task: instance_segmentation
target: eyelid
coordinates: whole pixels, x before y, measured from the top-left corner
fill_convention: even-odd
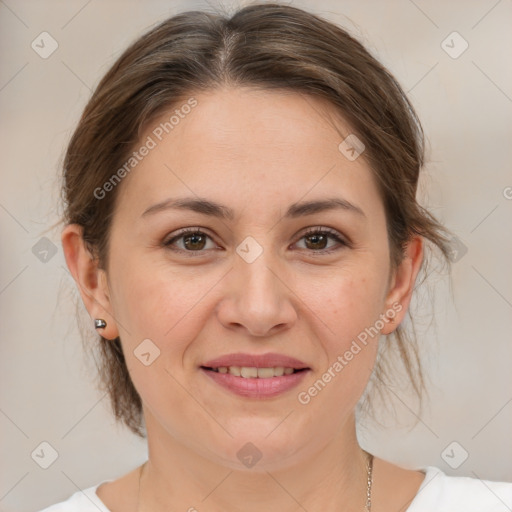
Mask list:
[[[318,225],[320,226],[316,226],[308,228],[301,234],[301,238],[310,234],[321,233],[326,233],[333,236],[333,237],[337,238],[342,242],[348,245],[351,244],[347,237],[335,229],[325,226]]]
[[[335,229],[325,226],[319,226],[310,227],[306,229],[306,231],[302,232],[295,243],[296,243],[306,236],[314,234],[326,234],[338,242],[338,246],[333,248],[314,251],[315,250],[309,250],[308,253],[315,254],[327,254],[332,253],[344,247],[352,247],[352,243],[346,236],[339,232]]]
[[[191,234],[199,232],[203,233],[207,235],[211,238],[214,238],[209,234],[209,230],[206,228],[198,226],[193,226],[180,229],[176,232],[169,235],[165,237],[163,243],[167,244],[175,239],[187,234]]]

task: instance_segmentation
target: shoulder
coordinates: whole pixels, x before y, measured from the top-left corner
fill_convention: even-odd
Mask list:
[[[70,496],[67,500],[57,503],[39,511],[40,512],[110,512],[109,510],[96,494],[97,489],[103,482],[96,485],[77,492]]]
[[[425,478],[406,512],[453,512],[510,512],[512,508],[512,483],[492,481],[469,477],[449,476],[436,467],[430,466],[420,470],[425,473]]]

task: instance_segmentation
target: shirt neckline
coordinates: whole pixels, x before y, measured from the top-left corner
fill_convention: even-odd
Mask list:
[[[414,469],[417,471],[419,471],[425,474],[425,476],[416,493],[405,512],[414,512],[417,506],[424,500],[426,495],[424,493],[425,490],[430,484],[433,481],[439,476],[444,474],[438,467],[432,466],[424,466],[426,467]]]
[[[434,466],[426,466],[426,467],[414,469],[425,474],[425,476],[417,492],[405,512],[414,512],[414,509],[422,498],[421,495],[426,487],[439,475],[443,474],[441,470]],[[102,484],[114,481],[111,479],[109,480],[105,480],[83,491],[87,498],[94,504],[100,508],[101,512],[112,512],[99,497],[96,492]]]

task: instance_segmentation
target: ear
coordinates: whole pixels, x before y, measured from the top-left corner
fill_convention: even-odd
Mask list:
[[[61,239],[66,263],[77,285],[86,308],[93,319],[105,319],[107,327],[97,330],[104,338],[112,340],[119,336],[118,329],[113,314],[105,271],[98,268],[98,262],[87,248],[82,236],[82,227],[77,224],[68,224],[62,232]]]
[[[395,316],[386,322],[381,334],[389,334],[394,331],[404,318],[408,309],[416,281],[423,259],[423,237],[414,235],[408,243],[404,252],[404,256],[398,267],[394,270],[390,280],[390,284],[385,303],[387,312],[395,312]]]

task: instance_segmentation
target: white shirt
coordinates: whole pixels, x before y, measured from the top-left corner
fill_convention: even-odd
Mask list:
[[[406,512],[512,512],[512,483],[481,480],[476,478],[447,476],[438,467],[428,466],[418,470],[425,473],[425,478]],[[101,484],[76,492],[66,501],[51,506],[39,512],[111,512],[97,496],[96,490]]]

